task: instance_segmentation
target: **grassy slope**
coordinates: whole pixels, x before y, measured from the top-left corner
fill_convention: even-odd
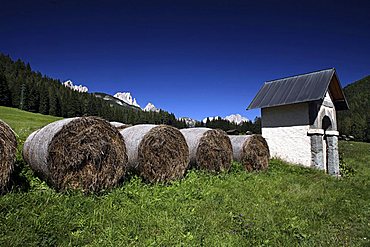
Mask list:
[[[9,124],[19,136],[21,140],[25,140],[29,134],[38,129],[48,124],[61,118],[45,115],[32,113],[13,108],[5,107],[0,105],[0,119],[3,120]]]
[[[356,168],[355,176],[338,180],[314,170],[289,165],[277,160],[272,160],[269,171],[264,173],[246,173],[235,163],[231,172],[215,176],[197,171],[190,171],[184,179],[171,185],[145,185],[137,178],[133,178],[121,187],[97,196],[87,196],[77,193],[57,193],[29,174],[25,175],[31,187],[26,191],[15,191],[0,198],[0,243],[5,246],[20,246],[25,244],[33,246],[57,245],[61,246],[74,245],[107,246],[159,246],[183,245],[194,246],[294,246],[298,245],[307,246],[357,246],[370,245],[370,222],[370,145],[365,143],[342,142],[339,149],[344,153],[345,161]],[[0,117],[11,125],[18,132],[24,131],[20,138],[26,138],[25,133],[56,119],[2,107],[0,111]],[[25,115],[21,122],[16,120],[20,115]]]

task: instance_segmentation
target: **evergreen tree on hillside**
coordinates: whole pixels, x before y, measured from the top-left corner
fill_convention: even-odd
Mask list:
[[[11,106],[12,102],[11,101],[11,91],[10,91],[6,77],[0,72],[0,105],[5,106]]]
[[[23,94],[23,102],[27,103],[27,107],[23,104],[24,109],[29,111],[32,112],[39,112],[40,94],[39,92],[34,85],[31,85],[29,90],[29,94]]]
[[[49,93],[47,89],[43,86],[41,86],[40,91],[39,108],[39,112],[46,115],[49,114]]]
[[[348,102],[350,110],[344,111],[338,111],[338,129],[341,134],[354,136],[358,140],[370,142],[370,139],[368,134],[370,131],[369,126],[368,119],[370,119],[370,76],[367,77],[346,86],[343,90]]]
[[[22,110],[28,110],[28,97],[29,91],[28,93],[28,88],[27,84],[23,83],[22,83],[20,87],[20,91],[19,92],[15,92],[16,94],[18,93],[20,95],[19,100],[19,108]]]
[[[92,115],[101,117],[111,121],[118,121],[129,124],[147,123],[158,124],[168,124],[180,128],[185,127],[185,122],[177,120],[174,114],[165,111],[155,112],[145,112],[140,109],[134,107],[118,105],[100,98],[95,97],[93,94],[76,92],[62,85],[60,81],[43,75],[39,72],[32,71],[31,65],[20,60],[14,61],[9,57],[0,53],[0,71],[4,74],[7,84],[4,83],[4,80],[0,80],[0,95],[7,95],[7,97],[2,96],[9,106],[16,107],[25,110],[64,117],[71,117]],[[213,127],[226,129],[231,127],[235,128],[235,125],[230,125],[224,122],[213,123]],[[0,104],[6,104],[1,102]]]

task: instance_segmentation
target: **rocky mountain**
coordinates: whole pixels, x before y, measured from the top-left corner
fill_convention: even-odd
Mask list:
[[[114,97],[123,101],[128,104],[133,106],[140,107],[140,106],[137,102],[135,98],[133,98],[130,92],[118,92],[112,97]]]
[[[224,119],[229,121],[233,123],[235,123],[239,125],[243,123],[243,122],[247,122],[250,120],[245,117],[244,117],[239,114],[231,114],[233,115],[226,116]]]
[[[157,108],[153,105],[153,104],[149,102],[143,110],[149,112],[158,112],[161,110]]]
[[[150,102],[143,108],[140,107],[135,98],[133,98],[130,92],[117,92],[114,96],[104,93],[93,93],[94,96],[104,99],[105,101],[109,101],[114,104],[126,107],[132,107],[142,109],[143,111],[150,112],[158,112],[161,110],[160,109],[156,107]],[[88,93],[88,88],[86,86],[80,85],[74,85],[74,83],[70,80],[68,80],[62,83],[65,87],[66,87],[78,92],[84,93]]]
[[[219,116],[215,116],[213,117],[208,117],[203,119],[202,122],[204,123],[208,122],[207,121],[208,118],[210,122],[211,121],[217,119],[223,119]]]
[[[187,127],[195,127],[197,121],[191,118],[187,117],[182,117],[177,120],[184,121]]]
[[[102,93],[81,93],[70,88],[83,89],[82,91],[86,91],[83,86],[75,88],[73,83],[67,81],[64,86],[61,81],[50,77],[39,72],[33,71],[30,64],[24,62],[20,59],[13,61],[9,55],[5,55],[0,52],[0,105],[12,107],[27,111],[66,118],[85,116],[97,116],[111,121],[115,121],[130,124],[138,124],[142,123],[155,124],[166,124],[181,128],[185,128],[185,123],[177,120],[174,114],[165,111],[155,112],[150,112],[143,111],[138,107],[127,103],[110,95]],[[132,99],[132,103],[136,102]]]
[[[106,101],[107,101],[111,104],[120,106],[127,107],[137,110],[140,110],[140,107],[139,107],[129,104],[122,100],[114,97],[108,94],[104,93],[93,93],[94,96],[98,98],[100,98]]]
[[[249,120],[245,117],[244,117],[239,114],[233,114],[228,116],[227,116],[223,118],[219,116],[205,118],[201,121],[204,123],[206,123],[207,119],[209,119],[209,121],[216,120],[214,119],[219,119],[226,120],[232,123],[235,123],[239,125],[243,123],[244,122],[248,122]]]
[[[135,109],[140,109],[147,112],[160,112],[160,109],[154,106],[155,105],[149,102],[144,108],[140,107],[135,98],[133,98],[130,92],[118,92],[113,96],[103,93],[94,93],[95,96],[103,99],[107,101],[110,101],[110,103],[126,107],[131,107]]]
[[[86,93],[88,92],[88,88],[86,86],[80,85],[74,85],[74,83],[70,80],[68,80],[62,83],[65,87],[66,87],[79,92]]]

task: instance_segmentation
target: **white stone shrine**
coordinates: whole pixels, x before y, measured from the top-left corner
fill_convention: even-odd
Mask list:
[[[328,69],[310,73],[266,82],[255,97],[250,105],[247,109],[261,108],[262,135],[266,140],[269,146],[272,157],[276,157],[291,163],[300,164],[307,167],[314,167],[323,170],[332,175],[339,175],[338,137],[336,112],[340,110],[348,110],[348,105],[337,75],[335,69]]]

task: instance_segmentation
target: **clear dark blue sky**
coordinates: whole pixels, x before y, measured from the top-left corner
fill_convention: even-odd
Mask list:
[[[239,113],[252,119],[259,114],[259,110],[249,111],[245,110],[264,81],[331,67],[335,67],[343,86],[370,74],[370,1],[348,1],[344,4],[337,1],[274,1],[180,0],[80,1],[33,1],[1,0],[0,13],[0,51],[15,59],[19,58],[30,63],[33,69],[60,80],[70,79],[76,83],[88,86],[90,91],[114,94],[118,91],[130,91],[143,107],[149,101],[153,102],[156,106],[172,112],[177,116],[187,116],[198,119],[215,115],[224,116],[233,113]]]

